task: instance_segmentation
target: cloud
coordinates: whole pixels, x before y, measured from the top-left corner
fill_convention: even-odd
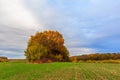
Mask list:
[[[27,44],[29,36],[34,33],[34,30],[28,30],[27,31],[22,29],[18,29],[18,28],[12,28],[12,27],[2,26],[4,28],[0,29],[0,44],[1,46],[0,46],[0,50],[4,50],[4,52],[1,52],[3,56],[4,55],[4,56],[8,56],[8,57],[13,58],[13,57],[16,57],[17,58],[16,56],[17,56],[17,53],[21,53],[21,55],[24,58],[24,55],[23,54],[24,54],[24,50],[26,49]],[[6,54],[6,51],[10,51],[11,52],[11,55],[9,54],[8,55]],[[15,52],[16,54],[14,54]],[[18,56],[19,58],[20,56]],[[16,55],[16,56],[13,55]],[[7,50],[5,51],[5,50]],[[19,51],[21,51],[19,52]],[[18,54],[19,55],[19,54]],[[1,55],[0,56],[1,56]]]
[[[6,0],[0,0],[0,46],[1,44],[0,49],[2,54],[4,57],[4,55],[9,57],[12,58],[17,56],[18,55],[19,55],[18,58],[21,57],[19,58],[23,57],[24,59],[24,51],[27,45],[27,42],[30,35],[35,33],[37,30],[41,30],[40,31],[44,29],[45,28],[41,26],[33,12],[31,11],[25,6],[24,1],[25,0],[10,0],[12,1]],[[17,50],[13,52],[13,49],[15,49]],[[6,51],[2,49],[5,48],[6,48]],[[21,55],[20,53],[19,51],[21,51]],[[9,53],[11,54],[8,54]],[[14,54],[15,53],[17,54]]]
[[[0,56],[10,56],[7,58],[11,58],[15,59],[16,58],[17,60],[18,56],[20,58],[26,58],[22,55],[25,55],[21,52],[12,51],[10,50],[11,51],[7,50],[0,50]]]
[[[77,48],[69,48],[70,52],[71,52],[71,56],[80,55],[87,54],[96,53],[97,51],[95,49],[89,48],[84,47],[86,48],[81,48],[75,47]]]
[[[12,1],[6,0],[0,0],[0,18],[1,16],[0,20],[0,24],[3,25],[10,26],[15,28],[19,28],[22,29],[20,28],[25,29],[38,29],[38,27],[39,26],[40,26],[38,21],[37,20],[37,19],[34,14],[35,13],[33,13],[25,6],[23,1],[25,0],[10,0]],[[42,29],[44,27],[39,27],[40,28]]]
[[[68,48],[72,56],[73,55],[86,54],[90,53],[99,52],[112,51],[110,52],[118,51],[120,37],[119,39],[120,31],[119,33],[120,14],[120,10],[119,6],[120,2],[119,0],[113,1],[115,0],[104,1],[106,0],[75,0],[69,0],[71,1],[65,0],[10,0],[12,1],[4,0],[0,0],[0,46],[1,44],[0,50],[3,50],[3,48],[7,47],[6,50],[11,51],[15,48],[16,52],[20,52],[16,50],[18,50],[22,51],[26,48],[27,42],[28,39],[30,35],[35,33],[36,31],[40,31],[48,29],[56,30],[62,33],[65,39],[65,44]]]

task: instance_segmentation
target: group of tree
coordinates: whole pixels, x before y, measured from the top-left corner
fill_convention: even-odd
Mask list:
[[[0,62],[7,62],[8,60],[8,58],[6,57],[0,57]]]
[[[53,31],[49,30],[47,31],[41,32],[37,32],[35,35],[31,36],[28,42],[28,45],[26,50],[25,51],[25,55],[28,62],[32,63],[36,62],[35,63],[53,62],[68,61],[74,61],[76,62],[81,61],[96,60],[94,61],[103,60],[116,60],[120,59],[120,53],[100,53],[84,55],[76,56],[69,57],[69,52],[65,46],[64,44],[64,40],[62,34],[61,34],[57,31]]]
[[[111,60],[116,60],[120,59],[120,53],[97,53],[95,54],[87,54],[89,55],[85,54],[87,55],[74,56],[70,57],[71,61],[76,60],[76,61],[80,61],[83,60],[81,61],[93,60],[97,60],[95,61],[100,60],[108,60],[113,59]]]
[[[28,42],[28,45],[26,51],[25,49],[25,54],[26,58],[28,61],[29,62],[48,62],[63,61],[68,61],[69,59],[69,52],[65,46],[64,45],[64,40],[62,34],[61,35],[58,31],[54,31],[48,30],[50,31],[38,32],[33,36],[31,36]]]

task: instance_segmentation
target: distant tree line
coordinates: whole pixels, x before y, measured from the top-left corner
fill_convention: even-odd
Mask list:
[[[0,62],[7,62],[8,60],[8,58],[6,57],[0,57]]]
[[[71,61],[75,60],[78,61],[83,60],[81,61],[94,60],[108,60],[113,59],[111,60],[116,60],[120,59],[120,53],[97,53],[95,54],[90,54],[86,55],[74,56],[70,57]]]

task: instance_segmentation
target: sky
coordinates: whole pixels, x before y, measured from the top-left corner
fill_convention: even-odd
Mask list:
[[[120,0],[0,0],[0,56],[5,56],[9,58],[25,58],[24,53],[24,52],[27,47],[27,43],[30,36],[35,34],[36,32],[40,32],[46,30],[56,30],[60,32],[63,36],[65,40],[65,45],[68,49],[70,53],[70,56],[86,54],[94,53],[119,52],[120,52],[120,4]]]

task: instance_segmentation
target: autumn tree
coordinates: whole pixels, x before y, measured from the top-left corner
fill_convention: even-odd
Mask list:
[[[69,53],[67,49],[64,45],[64,40],[62,35],[57,31],[52,31],[48,30],[50,31],[38,32],[33,36],[32,35],[30,39],[29,39],[27,48],[25,52],[25,55],[28,61],[30,62],[34,62],[39,61],[46,60],[47,63],[48,60],[53,61],[68,61],[69,57]]]
[[[7,62],[8,60],[8,58],[6,57],[0,57],[0,62]]]
[[[78,61],[83,60],[81,61],[93,60],[97,60],[95,61],[100,60],[111,60],[109,59],[114,60],[119,60],[120,58],[120,53],[98,53],[94,54],[88,54],[84,55],[86,54],[78,56],[73,56],[69,58],[73,61],[75,57],[77,60]]]

